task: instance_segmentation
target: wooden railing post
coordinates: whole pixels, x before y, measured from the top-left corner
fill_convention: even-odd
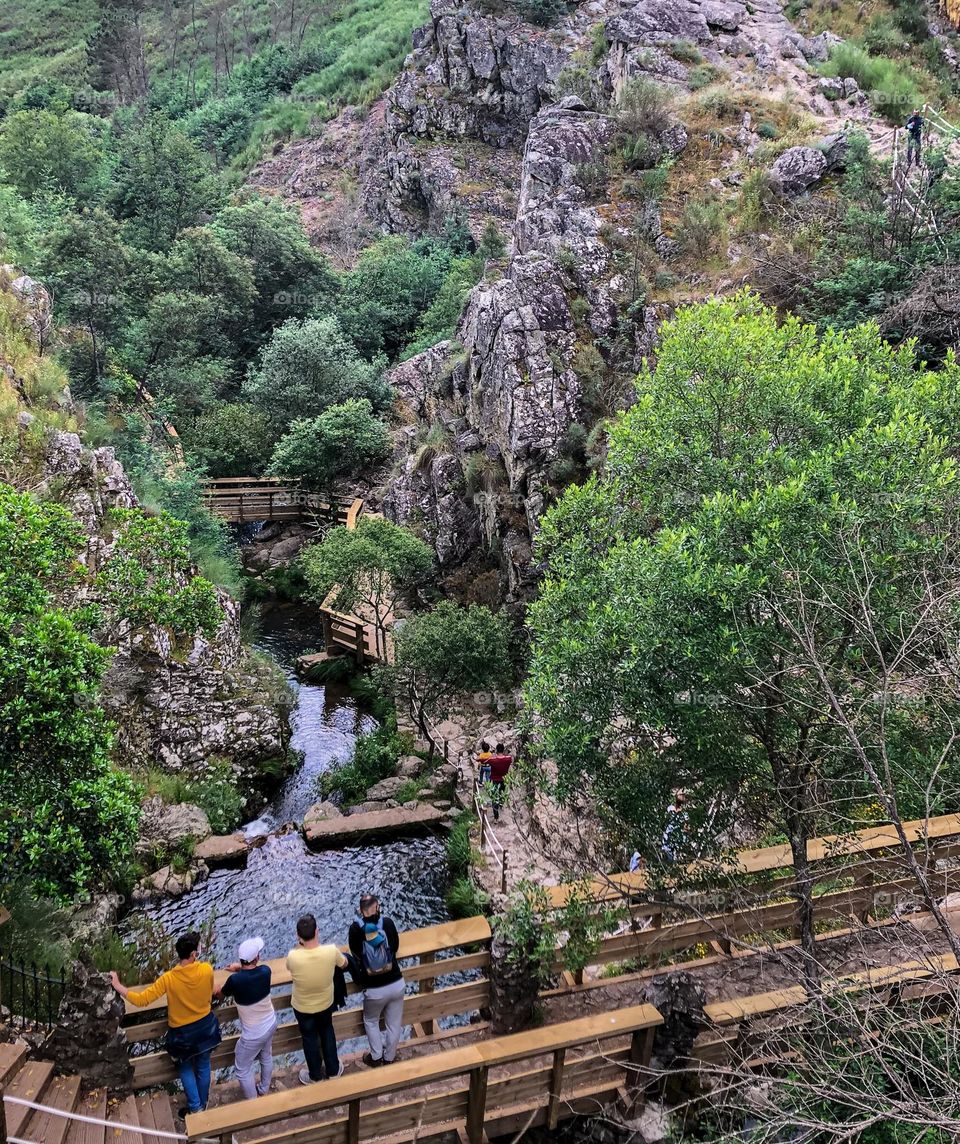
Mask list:
[[[332,629],[332,623],[329,614],[322,610],[321,617],[324,646],[329,653],[334,645]]]
[[[435,977],[421,979],[419,986],[419,990],[420,994],[426,994],[433,993],[435,988]],[[435,954],[431,950],[422,954],[419,959],[420,965],[435,964]],[[422,1025],[425,1035],[432,1035],[435,1030],[435,1023],[433,1017],[423,1021]]]
[[[555,1050],[551,1075],[546,1127],[550,1131],[554,1131],[558,1125],[560,1106],[560,1100],[565,1062],[565,1049]]]
[[[470,1076],[466,1122],[466,1132],[468,1144],[482,1144],[484,1137],[484,1127],[488,1070],[487,1066],[481,1066],[470,1071]]]
[[[347,1144],[359,1144],[360,1136],[360,1099],[354,1099],[349,1102],[348,1110],[347,1133]]]
[[[650,1063],[655,1035],[655,1028],[648,1028],[635,1031],[631,1038],[630,1063],[632,1067],[628,1081],[628,1088],[636,1090],[642,1087],[644,1083],[642,1072]]]
[[[501,894],[507,894],[507,866],[508,862],[507,853],[504,849],[502,856],[501,863]]]
[[[7,1136],[4,1101],[4,1088],[0,1086],[0,1144],[7,1144]]]

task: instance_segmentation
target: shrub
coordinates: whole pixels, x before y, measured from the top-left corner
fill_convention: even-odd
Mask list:
[[[416,779],[411,778],[405,781],[394,796],[395,800],[401,805],[405,805],[418,799],[422,789],[421,783]]]
[[[631,80],[625,85],[618,102],[618,117],[623,131],[627,136],[634,137],[643,133],[658,135],[669,126],[672,97],[667,88],[642,76]]]
[[[625,169],[631,171],[640,171],[649,170],[657,167],[663,155],[663,149],[657,141],[646,134],[621,136],[620,153]]]
[[[534,24],[544,27],[550,27],[559,21],[567,13],[567,5],[565,0],[516,0],[516,7],[523,18]]]
[[[384,425],[373,415],[371,403],[365,399],[355,399],[329,407],[314,419],[296,419],[273,451],[268,471],[272,475],[299,479],[309,489],[324,489],[338,475],[359,472],[384,459],[390,451],[390,440]]]
[[[445,903],[448,911],[452,917],[457,918],[473,917],[484,912],[489,903],[489,897],[481,890],[476,885],[471,878],[464,876],[452,881],[445,895]]]
[[[400,756],[409,752],[412,746],[409,738],[385,727],[381,727],[370,733],[359,737],[356,741],[353,758],[346,761],[335,761],[331,769],[319,777],[318,788],[322,799],[335,795],[345,803],[362,801],[368,790],[377,783],[393,775]]]
[[[690,69],[687,76],[687,83],[691,90],[696,91],[706,87],[718,81],[723,74],[721,69],[712,64],[704,62],[698,64]]]
[[[822,75],[852,77],[867,94],[873,108],[891,123],[899,124],[912,107],[923,105],[923,100],[916,74],[910,66],[884,57],[873,57],[863,48],[849,42],[834,46],[829,58],[821,68]]]
[[[680,38],[672,41],[666,46],[667,53],[676,61],[699,65],[703,60],[702,54],[693,42],[685,39]]]
[[[772,140],[777,138],[779,133],[776,125],[769,121],[762,121],[757,125],[756,132],[759,137],[765,140]]]
[[[461,878],[468,875],[475,856],[470,837],[470,832],[477,819],[468,809],[459,815],[448,836],[446,846],[446,855],[449,870],[452,878]]]
[[[726,217],[723,204],[717,201],[696,201],[687,204],[673,236],[684,252],[702,258],[717,253],[725,240],[726,230]]]

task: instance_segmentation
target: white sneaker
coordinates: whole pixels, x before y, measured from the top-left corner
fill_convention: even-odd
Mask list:
[[[339,1064],[339,1069],[335,1077],[339,1077],[343,1075],[345,1070],[345,1065],[341,1060]]]
[[[315,1083],[310,1076],[307,1068],[303,1068],[298,1072],[300,1084],[307,1085]]]

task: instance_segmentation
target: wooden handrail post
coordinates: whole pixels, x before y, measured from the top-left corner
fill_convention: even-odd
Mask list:
[[[432,977],[421,979],[419,986],[419,994],[425,994],[434,992],[436,979]],[[420,965],[435,964],[435,955],[433,951],[428,951],[420,955],[419,961]],[[422,1025],[425,1035],[432,1035],[435,1030],[435,1023],[433,1018],[423,1020]]]
[[[483,1144],[488,1071],[487,1066],[481,1066],[471,1070],[470,1075],[466,1122],[466,1132],[468,1144]]]
[[[560,1100],[565,1062],[566,1050],[562,1048],[555,1051],[553,1058],[553,1065],[551,1074],[546,1126],[549,1131],[554,1131],[557,1127],[559,1118]]]
[[[486,816],[485,809],[482,803],[478,801],[480,813],[480,849],[482,853],[485,847],[486,839]]]
[[[634,1066],[628,1079],[628,1087],[635,1090],[643,1087],[642,1069],[648,1066],[651,1059],[655,1033],[655,1028],[636,1030],[631,1036],[630,1064]]]
[[[0,1144],[7,1144],[7,1134],[4,1103],[4,1088],[0,1086]]]
[[[347,1133],[346,1140],[348,1144],[359,1144],[360,1136],[360,1100],[356,1099],[349,1102],[348,1110]]]
[[[501,894],[507,894],[507,866],[508,862],[506,849],[504,850],[502,855],[501,864]]]

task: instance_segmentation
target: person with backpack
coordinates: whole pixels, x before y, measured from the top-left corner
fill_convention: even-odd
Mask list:
[[[178,964],[143,989],[130,989],[121,982],[115,970],[110,973],[111,982],[118,993],[135,1006],[143,1007],[166,995],[168,1032],[164,1046],[176,1065],[187,1102],[186,1107],[178,1109],[178,1116],[203,1111],[207,1106],[211,1077],[211,1053],[221,1040],[220,1024],[212,1010],[214,978],[212,964],[199,960],[200,934],[191,930],[175,940],[175,948]]]
[[[494,752],[489,761],[490,769],[490,780],[493,786],[492,799],[492,805],[494,820],[499,821],[500,812],[505,798],[505,780],[513,761],[513,756],[506,753],[503,743],[497,743]]]
[[[241,1026],[241,1033],[236,1045],[235,1064],[238,1083],[245,1098],[251,1099],[269,1092],[273,1068],[273,1038],[278,1023],[271,995],[272,972],[269,965],[260,963],[259,959],[265,944],[262,937],[245,939],[239,946],[238,962],[229,966],[230,975],[214,994],[234,998]],[[260,1061],[260,1084],[254,1082],[254,1070]]]
[[[361,895],[356,919],[350,926],[348,944],[358,970],[359,984],[364,988],[363,1023],[371,1050],[362,1057],[363,1063],[371,1067],[378,1067],[395,1061],[401,1033],[405,985],[396,957],[399,947],[399,935],[393,920],[382,915],[379,899],[372,893]]]
[[[908,136],[906,163],[908,171],[913,161],[919,169],[921,165],[922,136],[924,121],[920,109],[915,109],[905,125]]]

